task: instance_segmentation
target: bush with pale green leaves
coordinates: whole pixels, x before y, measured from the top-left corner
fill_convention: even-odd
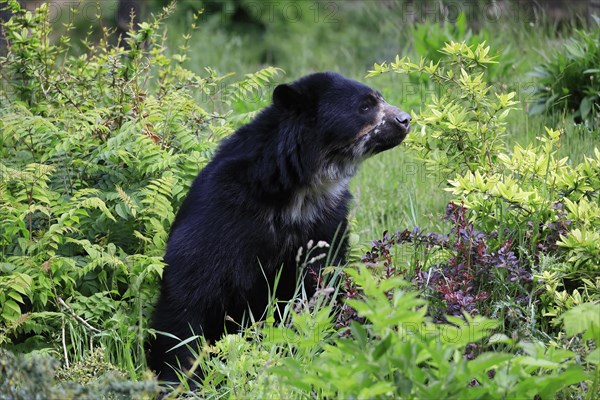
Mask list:
[[[409,149],[425,162],[430,171],[449,184],[448,190],[455,196],[454,201],[470,209],[474,225],[477,229],[496,235],[495,244],[510,242],[519,247],[520,256],[537,266],[540,255],[556,258],[555,262],[543,264],[549,268],[537,270],[541,276],[551,277],[554,272],[553,280],[568,279],[576,285],[574,294],[584,293],[580,302],[600,300],[600,208],[598,204],[600,189],[600,150],[596,149],[579,164],[573,166],[568,159],[557,157],[561,131],[547,128],[545,135],[539,137],[537,143],[526,146],[517,145],[509,153],[505,148],[506,116],[519,106],[514,93],[500,93],[488,82],[486,66],[495,62],[485,44],[470,46],[464,43],[449,42],[441,49],[442,57],[435,63],[422,58],[417,65],[406,58],[398,58],[392,63],[375,64],[370,76],[392,72],[426,77],[426,81],[443,89],[413,117],[419,128],[406,139]]]
[[[570,164],[567,157],[558,159],[557,154],[561,131],[547,129],[546,135],[539,138],[539,146],[531,145],[525,148],[517,144],[511,154],[499,154],[497,165],[489,172],[469,172],[450,181],[449,191],[472,210],[476,225],[482,229],[498,232],[498,241],[511,240],[519,244],[523,257],[530,257],[533,264],[541,252],[546,258],[538,269],[538,278],[543,281],[554,282],[568,280],[573,288],[570,294],[580,298],[572,306],[587,301],[600,301],[600,209],[599,202],[600,184],[600,150],[596,148],[593,155],[576,165]],[[557,293],[557,286],[547,286],[548,291]],[[549,262],[548,256],[554,257],[554,262]]]
[[[469,46],[464,43],[449,42],[440,50],[442,56],[437,63],[421,58],[417,64],[406,57],[396,57],[396,62],[376,64],[368,76],[375,76],[388,72],[422,76],[429,84],[434,92],[429,103],[412,117],[416,126],[406,140],[407,145],[432,173],[437,174],[442,181],[452,177],[457,173],[474,172],[481,169],[491,169],[496,162],[498,153],[505,149],[503,140],[506,130],[506,118],[511,110],[517,105],[514,92],[506,93],[499,92],[487,82],[486,66],[497,62],[490,54],[490,48],[483,43],[476,46]]]
[[[493,63],[488,46],[449,42],[441,51],[442,55],[436,63],[423,59],[416,63],[404,58],[374,66],[371,76],[392,72],[419,77],[440,90],[413,117],[418,127],[407,141],[408,147],[443,182],[447,183],[446,188],[454,197],[453,202],[468,209],[469,225],[473,231],[456,227],[452,234],[459,245],[446,261],[436,258],[436,266],[455,266],[457,275],[468,270],[469,279],[488,276],[479,293],[488,288],[480,310],[491,312],[518,301],[510,297],[512,287],[520,284],[526,292],[519,301],[528,299],[531,316],[523,314],[518,306],[512,316],[526,324],[518,332],[540,337],[553,333],[560,342],[566,337],[560,325],[564,312],[586,304],[597,312],[600,298],[600,150],[593,147],[579,164],[574,164],[566,157],[558,157],[562,130],[546,128],[546,132],[527,146],[515,145],[512,150],[507,150],[504,138],[508,114],[519,106],[514,93],[501,93],[488,83],[486,65]],[[449,246],[444,236],[431,233],[418,240],[400,230],[387,245],[392,246],[408,241],[415,250],[424,245],[442,255]],[[467,295],[451,285],[425,284],[418,279],[426,279],[418,275],[410,277],[422,288],[434,287],[433,293],[463,300],[468,304]],[[597,357],[591,349],[563,342],[566,347],[580,350],[593,366]],[[437,271],[421,267],[419,261],[411,268],[435,281]],[[524,276],[507,279],[506,269],[518,265]],[[470,251],[483,258],[479,266],[476,256],[465,261],[456,254]],[[490,271],[487,262],[499,256],[506,258]],[[528,276],[534,278],[533,285],[523,279]],[[452,282],[452,276],[445,275],[445,282]]]

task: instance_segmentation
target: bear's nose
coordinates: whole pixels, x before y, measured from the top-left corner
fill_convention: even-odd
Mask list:
[[[410,127],[411,116],[408,113],[401,111],[395,115],[394,118],[395,123],[405,130],[408,131]]]

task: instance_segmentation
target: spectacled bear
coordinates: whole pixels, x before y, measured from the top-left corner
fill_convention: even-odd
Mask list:
[[[385,102],[380,93],[363,84],[331,72],[310,74],[292,83],[277,86],[273,92],[272,103],[253,120],[222,142],[213,159],[196,178],[173,223],[167,245],[161,292],[153,318],[153,328],[173,335],[183,340],[194,334],[202,334],[210,343],[218,340],[226,331],[235,333],[248,310],[257,319],[264,313],[276,276],[280,272],[276,293],[277,300],[288,300],[293,297],[299,276],[303,276],[309,295],[315,288],[314,275],[299,271],[296,260],[299,248],[321,240],[345,250],[347,217],[351,196],[347,186],[361,160],[402,143],[410,128],[410,115]],[[184,345],[170,351],[179,341],[159,333],[150,347],[150,365],[163,381],[177,381],[173,366],[189,367],[191,355]],[[342,250],[332,263],[343,263],[344,255]],[[322,265],[316,264],[316,273]]]

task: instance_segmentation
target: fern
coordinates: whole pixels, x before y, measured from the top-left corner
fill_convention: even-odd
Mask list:
[[[46,5],[31,12],[21,10],[17,2],[11,1],[12,19],[3,26],[9,44],[8,53],[0,58],[5,85],[0,85],[0,286],[0,342],[11,348],[50,351],[72,361],[84,358],[96,341],[104,345],[112,360],[126,367],[135,376],[141,370],[129,366],[144,364],[143,338],[163,267],[162,257],[170,226],[177,210],[197,173],[209,160],[219,140],[233,131],[235,125],[230,105],[265,89],[280,70],[268,67],[231,84],[231,75],[221,76],[208,67],[202,77],[182,67],[181,58],[167,58],[162,34],[163,18],[172,10],[141,24],[137,32],[126,37],[128,48],[112,46],[104,29],[99,43],[84,42],[86,54],[72,57],[69,40],[50,41],[51,29]],[[100,333],[91,330],[71,313],[79,314],[96,323]],[[203,105],[196,100],[199,93],[212,94],[203,98]]]
[[[135,203],[134,199],[121,188],[120,186],[116,185],[115,189],[118,194],[118,196],[122,203],[125,207],[122,207],[121,204],[117,204],[115,208],[116,211],[119,216],[126,219],[128,214],[135,218],[137,214],[138,207]]]

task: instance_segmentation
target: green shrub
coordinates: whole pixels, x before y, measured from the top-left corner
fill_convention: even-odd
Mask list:
[[[556,154],[561,132],[547,129],[547,136],[538,138],[539,144],[526,147],[516,145],[511,154],[501,154],[493,170],[488,172],[469,172],[450,181],[452,193],[472,210],[476,226],[487,231],[496,231],[500,242],[510,240],[518,244],[521,258],[529,258],[539,273],[538,278],[545,282],[546,290],[554,294],[557,310],[564,310],[567,304],[576,305],[583,302],[600,300],[600,252],[598,244],[600,237],[600,209],[598,205],[600,189],[600,150],[594,149],[594,157],[586,157],[581,164],[571,165],[567,158],[558,159]],[[569,281],[574,299],[570,303],[559,294],[558,287],[565,285],[565,281]],[[557,260],[551,263],[549,258],[542,258],[545,262],[539,262],[541,256],[552,256]]]
[[[506,117],[517,102],[513,100],[515,93],[499,93],[487,83],[485,66],[496,62],[488,55],[490,48],[482,44],[470,47],[464,43],[449,42],[442,48],[443,57],[436,63],[422,58],[418,64],[413,63],[407,58],[396,57],[396,61],[392,63],[375,64],[368,76],[374,76],[390,71],[401,74],[425,75],[435,86],[436,93],[432,95],[431,102],[421,111],[413,115],[414,120],[418,126],[405,141],[418,158],[422,160],[433,174],[439,174],[439,178],[444,181],[457,173],[472,172],[481,169],[490,169],[496,162],[498,153],[504,149],[502,139],[506,129]]]
[[[461,12],[457,17],[454,25],[448,21],[442,24],[426,21],[422,23],[416,23],[411,26],[413,45],[418,55],[423,58],[437,63],[443,58],[444,54],[439,51],[447,42],[454,41],[463,40],[469,44],[469,40],[472,36],[472,32],[467,26],[467,18],[465,13]]]
[[[110,45],[110,31],[104,28],[98,45],[85,41],[85,54],[73,55],[71,43],[66,36],[51,40],[52,31],[48,19],[48,7],[43,5],[33,12],[22,10],[15,0],[8,3],[14,15],[4,26],[9,52],[0,61],[4,81],[0,90],[0,344],[17,352],[42,351],[61,357],[65,366],[84,359],[95,346],[103,347],[108,363],[113,363],[133,377],[141,377],[145,364],[143,341],[149,332],[147,324],[163,267],[162,257],[169,228],[175,213],[199,169],[206,163],[219,139],[234,129],[228,115],[231,103],[262,88],[278,70],[272,67],[247,76],[241,82],[229,83],[209,69],[204,78],[184,68],[187,47],[169,57],[163,44],[163,21],[173,8],[167,8],[150,23],[141,23],[138,30],[127,33],[127,48]]]
[[[548,57],[546,62],[536,67],[529,75],[537,79],[537,87],[534,92],[534,97],[529,108],[530,114],[538,114],[543,112],[560,113],[567,112],[572,113],[576,121],[584,121],[589,128],[599,127],[600,121],[600,18],[594,16],[596,28],[589,31],[579,30],[574,37],[568,40]]]
[[[518,257],[529,262],[536,268],[540,254],[559,257],[566,263],[552,264],[561,268],[549,268],[548,273],[557,272],[559,280],[568,279],[587,294],[580,301],[590,301],[599,298],[597,278],[599,271],[600,208],[597,203],[600,190],[600,151],[596,149],[594,155],[575,166],[570,165],[567,158],[559,159],[557,155],[561,131],[547,129],[547,136],[539,138],[539,144],[526,147],[516,145],[511,153],[505,152],[503,137],[508,113],[518,105],[513,93],[496,93],[494,87],[487,84],[487,76],[484,66],[494,61],[488,57],[489,49],[480,44],[474,49],[463,43],[449,43],[441,50],[444,55],[437,64],[422,59],[418,65],[403,57],[390,64],[376,65],[370,75],[391,72],[424,75],[440,85],[441,96],[433,96],[430,103],[414,117],[422,132],[413,132],[407,139],[408,146],[426,163],[432,173],[439,173],[443,181],[449,178],[450,190],[457,204],[462,203],[471,210],[474,226],[480,231],[495,235],[491,248],[499,248],[509,241],[518,247]]]
[[[285,385],[295,389],[297,398],[306,398],[308,393],[317,398],[399,398],[408,399],[439,398],[441,392],[446,399],[482,398],[552,398],[570,385],[590,378],[575,361],[573,353],[536,342],[515,342],[502,335],[491,335],[490,331],[498,326],[498,322],[481,317],[449,317],[450,325],[434,325],[426,316],[425,301],[419,299],[417,293],[406,289],[407,283],[398,277],[378,280],[366,268],[348,272],[362,292],[361,298],[347,301],[365,321],[363,325],[355,322],[350,327],[351,334],[317,346],[323,350],[315,353],[310,362],[288,356],[273,370]],[[468,346],[475,342],[491,342],[517,351],[517,355],[502,351],[485,352],[472,359],[463,356]],[[298,340],[289,342],[305,353],[307,348],[315,348],[314,340]]]
[[[585,389],[586,393],[581,389],[581,395],[585,394],[586,399],[596,398],[600,390],[600,302],[584,303],[572,308],[563,314],[557,322],[564,325],[565,335],[563,335],[571,341],[579,344],[579,352],[583,358],[582,362],[588,367],[591,373],[590,381]]]
[[[401,398],[405,399],[436,398],[443,392],[445,398],[554,398],[559,395],[569,396],[571,385],[586,382],[593,384],[595,377],[583,369],[573,352],[537,341],[520,341],[496,332],[501,322],[481,317],[448,317],[448,324],[436,324],[427,315],[427,303],[399,276],[375,277],[371,269],[363,267],[345,269],[356,290],[354,297],[344,302],[354,309],[357,317],[348,327],[337,328],[331,313],[336,307],[336,289],[328,285],[309,302],[304,298],[297,302],[289,302],[282,311],[282,323],[275,324],[273,308],[264,322],[258,322],[242,335],[228,335],[214,345],[199,350],[196,367],[202,369],[204,377],[195,394],[204,398],[227,396],[237,398]],[[580,334],[593,335],[597,326],[593,320],[585,326],[568,321],[570,335]],[[188,393],[184,385],[176,389],[179,394]],[[593,352],[588,358],[590,364],[596,361]]]
[[[483,66],[491,61],[487,55],[490,49],[480,45],[474,49],[464,44],[448,43],[442,51],[445,56],[435,63],[422,60],[417,65],[404,58],[390,64],[376,65],[370,76],[390,71],[401,73],[425,75],[427,80],[439,83],[439,93],[414,117],[422,132],[414,132],[407,141],[411,150],[428,165],[430,171],[441,174],[442,182],[447,178],[456,203],[468,208],[468,221],[457,225],[451,233],[456,239],[415,229],[398,232],[375,243],[372,254],[367,254],[377,266],[382,254],[391,254],[397,244],[410,243],[413,263],[406,266],[403,259],[383,259],[385,266],[416,281],[416,286],[426,294],[434,293],[433,315],[438,315],[439,309],[435,300],[441,298],[447,313],[457,309],[477,314],[496,315],[495,309],[504,315],[504,328],[513,327],[505,333],[544,338],[551,333],[564,347],[573,348],[572,342],[565,342],[564,326],[552,327],[546,317],[556,318],[567,310],[585,303],[590,305],[600,300],[599,258],[600,212],[598,205],[600,189],[600,152],[597,148],[579,164],[571,164],[568,158],[557,157],[561,131],[546,128],[546,135],[527,146],[516,145],[511,152],[505,151],[503,137],[508,112],[517,106],[513,93],[501,94],[487,84],[487,74]],[[583,347],[581,354],[593,360],[598,357],[592,349]],[[592,392],[584,390],[588,397]]]

